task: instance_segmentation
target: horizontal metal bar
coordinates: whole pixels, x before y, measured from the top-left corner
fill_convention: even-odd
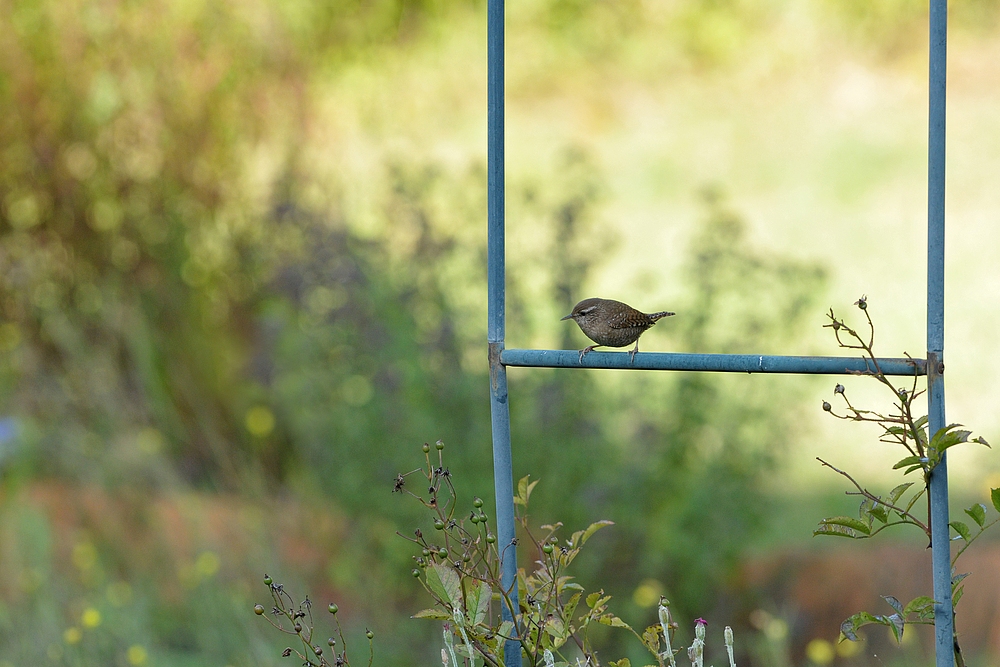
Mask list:
[[[859,357],[829,357],[642,352],[635,355],[634,361],[630,361],[628,352],[612,352],[594,351],[587,354],[581,363],[578,350],[548,350],[506,349],[501,354],[501,363],[507,366],[528,367],[703,371],[722,372],[809,374],[855,374],[875,371],[874,364],[869,360]],[[878,358],[878,363],[884,375],[909,376],[926,374],[926,363],[924,359],[893,358]]]

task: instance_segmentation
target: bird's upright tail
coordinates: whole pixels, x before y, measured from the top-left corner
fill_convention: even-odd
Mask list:
[[[675,315],[676,313],[668,311],[659,311],[661,312],[651,313],[647,315],[654,323],[660,319],[671,316]]]

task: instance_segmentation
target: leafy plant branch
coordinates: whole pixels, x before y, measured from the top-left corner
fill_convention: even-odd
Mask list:
[[[525,546],[535,554],[532,568],[519,568],[516,579],[521,599],[513,599],[513,585],[502,585],[503,559],[513,557],[513,547],[519,546],[519,538],[512,538],[507,545],[499,545],[481,499],[475,496],[467,516],[461,511],[450,471],[444,464],[444,444],[438,441],[434,446],[423,443],[424,466],[395,477],[392,491],[411,497],[429,512],[433,531],[414,530],[412,536],[399,534],[418,550],[411,573],[435,603],[432,607],[417,612],[412,617],[442,622],[443,639],[442,660],[444,667],[503,667],[507,642],[516,642],[524,661],[531,667],[598,667],[602,664],[589,634],[595,624],[628,630],[655,658],[657,667],[676,667],[678,650],[672,648],[678,626],[670,617],[669,602],[661,597],[657,622],[640,633],[608,609],[612,597],[599,590],[589,593],[567,572],[585,544],[600,530],[614,524],[610,521],[597,521],[565,538],[560,536],[564,524],[558,522],[534,528],[528,516],[529,500],[538,481],[526,476],[518,481],[514,495],[515,519]],[[283,587],[264,577],[274,600],[273,615],[292,622],[288,629],[279,621],[266,620],[281,632],[299,637],[302,647],[298,651],[288,647],[282,655],[299,657],[303,665],[320,667],[349,665],[344,637],[337,622],[340,652],[336,651],[337,641],[331,637],[327,643],[333,649],[333,663],[327,661],[323,648],[313,641],[314,629],[309,598],[297,607]],[[695,640],[686,651],[693,667],[703,667],[707,623],[699,618],[695,624]],[[730,667],[735,667],[732,630],[727,627],[724,634]],[[608,667],[631,667],[629,659],[608,662]],[[255,605],[255,613],[264,616],[263,605]],[[511,620],[504,620],[502,609],[510,611]],[[336,615],[336,604],[328,608]],[[373,634],[367,631],[370,647]]]
[[[856,374],[872,377],[893,394],[892,410],[887,412],[857,407],[851,402],[843,385],[838,383],[833,390],[844,406],[840,413],[827,401],[823,401],[823,410],[841,420],[875,423],[882,428],[881,442],[901,447],[907,454],[893,465],[893,470],[903,470],[903,476],[921,471],[922,483],[906,482],[899,484],[884,496],[875,494],[863,486],[849,473],[820,458],[819,462],[847,479],[855,489],[845,493],[862,497],[857,517],[837,516],[822,519],[813,534],[865,539],[875,536],[890,526],[911,525],[921,530],[930,541],[931,534],[929,485],[932,473],[948,449],[958,444],[975,443],[990,447],[983,437],[974,437],[959,424],[950,424],[929,435],[927,414],[918,415],[913,402],[927,392],[919,387],[916,362],[910,357],[914,367],[914,375],[908,386],[897,386],[883,371],[874,350],[875,328],[868,309],[867,298],[863,295],[855,304],[864,314],[869,329],[864,335],[850,326],[831,309],[825,327],[833,330],[838,346],[843,349],[860,350],[869,369]],[[841,627],[842,638],[857,640],[856,631],[866,624],[880,624],[889,627],[897,641],[901,640],[905,624],[933,624],[935,600],[922,595],[904,605],[892,596],[881,596],[894,609],[892,614],[882,615],[860,612],[845,620]],[[986,504],[978,503],[964,510],[975,524],[975,530],[962,520],[949,522],[956,539],[964,542],[952,557],[952,601],[955,608],[963,595],[965,574],[956,574],[957,560],[984,531],[1000,521],[1000,516],[988,520]],[[914,513],[914,508],[921,497],[926,500],[927,519],[923,520]],[[1000,489],[991,489],[991,501],[995,510],[1000,513]],[[958,666],[964,665],[956,634],[954,639]]]

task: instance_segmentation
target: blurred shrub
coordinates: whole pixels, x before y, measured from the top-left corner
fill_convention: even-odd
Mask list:
[[[17,451],[0,459],[5,485],[34,476],[112,487],[118,499],[186,486],[268,497],[287,488],[325,508],[332,497],[347,517],[343,543],[311,572],[333,586],[366,590],[372,611],[404,606],[407,551],[391,532],[410,517],[388,494],[393,474],[407,469],[412,444],[444,437],[464,483],[488,498],[491,466],[485,349],[485,174],[476,157],[446,165],[426,156],[399,155],[378,165],[373,183],[324,182],[305,150],[321,117],[314,90],[348,62],[376,62],[379,51],[418,35],[422,21],[448,16],[440,3],[176,3],[148,2],[0,3],[6,29],[0,35],[0,187],[0,411],[15,418]],[[702,611],[760,521],[765,477],[789,436],[791,391],[785,385],[765,393],[735,377],[525,371],[511,376],[516,467],[546,481],[537,508],[574,525],[605,515],[619,522],[612,536],[596,539],[588,577],[603,571],[627,598],[639,578],[656,578],[683,615]],[[736,352],[786,351],[823,280],[821,272],[751,249],[739,218],[714,199],[688,253],[687,298],[667,333],[676,349]],[[583,150],[568,146],[552,164],[511,187],[511,219],[527,223],[523,254],[512,253],[508,296],[511,339],[546,340],[554,321],[585,294],[589,272],[614,242],[599,220],[602,170]],[[151,587],[148,631],[161,645],[195,653],[214,643],[186,618],[190,593]],[[632,28],[639,5],[597,8],[540,4],[560,31],[579,10],[599,46],[618,39],[598,29],[609,11],[623,32]],[[57,578],[23,617],[52,635],[64,631],[63,604],[85,594]],[[376,204],[370,229],[352,219],[337,190],[360,189]],[[126,575],[143,547],[108,535],[103,547]],[[12,543],[45,545],[49,532],[17,536]],[[558,330],[565,348],[579,345],[570,327]],[[16,623],[3,626],[8,638],[24,631]],[[229,614],[226,604],[198,612]]]

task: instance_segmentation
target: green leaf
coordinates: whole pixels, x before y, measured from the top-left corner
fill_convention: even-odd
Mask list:
[[[843,516],[823,518],[820,523],[823,526],[842,526],[853,530],[865,535],[870,535],[870,527],[863,521],[851,517]]]
[[[929,447],[940,453],[951,447],[968,441],[971,431],[960,429],[961,424],[951,424],[938,430],[932,438]]]
[[[892,466],[894,470],[908,466],[917,465],[923,465],[924,459],[918,456],[914,455],[914,456],[905,457]]]
[[[503,621],[497,630],[496,634],[501,637],[508,638],[513,636],[514,626],[513,621]]]
[[[546,620],[545,627],[545,631],[555,640],[554,644],[554,648],[560,647],[566,640],[569,634],[565,624],[562,619],[557,616],[552,616]]]
[[[423,618],[437,620],[449,620],[453,617],[450,613],[437,609],[423,609],[410,617],[416,619]]]
[[[599,623],[613,627],[619,627],[631,630],[631,627],[620,618],[612,614],[605,614],[598,619]]]
[[[895,505],[899,499],[913,484],[913,482],[907,482],[897,486],[890,491],[888,499],[889,504]]]
[[[659,638],[661,626],[657,625],[651,625],[645,629],[642,635],[642,642],[649,650],[655,654],[659,653],[660,642]]]
[[[856,539],[863,539],[867,536],[858,533],[850,528],[838,525],[828,525],[822,524],[812,532],[814,536],[819,536],[823,535],[844,537]]]
[[[488,614],[490,602],[492,598],[492,590],[486,582],[482,581],[478,581],[468,592],[467,603],[467,609],[470,616],[472,626],[477,625],[483,622]]]
[[[971,443],[972,442],[986,446],[987,448],[991,448],[990,444],[981,436],[971,439]]]
[[[963,597],[964,593],[964,585],[958,587],[953,594],[953,608],[958,605],[959,600]]]
[[[516,496],[514,498],[514,503],[527,506],[532,490],[538,482],[538,480],[529,483],[530,474],[520,479],[518,483]]]
[[[1000,487],[991,489],[990,493],[991,497],[991,501],[995,509],[1000,513]]]
[[[609,662],[609,667],[631,667],[631,664],[629,658],[623,658],[617,661],[613,661]]]
[[[614,522],[609,520],[603,520],[592,523],[586,530],[574,533],[573,538],[573,547],[579,547],[586,543],[593,534],[603,527],[614,525]]]
[[[934,599],[927,596],[920,596],[911,600],[905,607],[902,612],[905,617],[911,614],[916,614],[921,618],[925,617],[928,612],[933,616],[934,606]]]
[[[899,614],[893,614],[884,618],[883,623],[889,627],[898,645],[900,642],[901,644],[905,621]]]
[[[967,542],[971,540],[971,531],[966,523],[959,521],[954,521],[949,524],[961,538]]]
[[[876,617],[869,613],[862,611],[851,616],[842,623],[840,629],[842,636],[846,639],[852,641],[858,641],[859,639],[856,634],[857,630],[865,625],[876,623],[884,624],[880,617]]]
[[[971,574],[969,573],[965,573],[957,574],[953,574],[951,581],[952,588],[954,589],[955,586]]]
[[[459,574],[449,567],[438,563],[433,563],[426,571],[426,582],[431,591],[442,600],[453,606],[459,606],[461,602],[461,588]]]
[[[893,596],[880,596],[899,614],[903,614],[904,612],[903,606],[898,599]]]
[[[587,596],[586,600],[587,606],[593,609],[604,604],[611,599],[611,596],[603,596],[603,590],[595,592]]]
[[[981,529],[984,526],[986,518],[986,506],[981,503],[977,503],[964,510],[966,514],[970,516]]]
[[[870,508],[867,512],[868,515],[874,518],[882,523],[886,523],[888,519],[888,509],[880,503]]]
[[[580,593],[576,593],[570,597],[564,606],[564,615],[567,620],[572,619],[577,607],[582,594]]]

